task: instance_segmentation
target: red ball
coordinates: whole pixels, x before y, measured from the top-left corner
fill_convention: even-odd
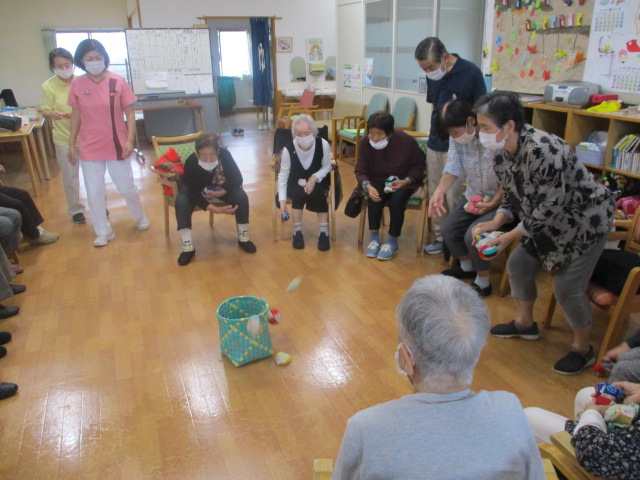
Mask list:
[[[279,310],[275,309],[269,309],[268,313],[267,314],[269,323],[274,324],[274,325],[279,323],[281,318],[281,314]]]

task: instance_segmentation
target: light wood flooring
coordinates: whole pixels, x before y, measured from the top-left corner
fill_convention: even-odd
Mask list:
[[[27,292],[2,303],[21,306],[20,315],[0,322],[0,329],[14,333],[7,357],[0,360],[0,380],[19,383],[19,394],[0,402],[0,479],[310,479],[313,458],[336,458],[347,419],[363,408],[410,393],[410,383],[396,372],[393,358],[397,332],[394,310],[399,299],[416,278],[446,269],[443,259],[414,252],[417,211],[408,211],[398,256],[388,263],[366,258],[356,244],[357,220],[337,214],[337,239],[328,253],[316,250],[317,219],[306,213],[303,227],[308,248],[301,251],[291,249],[291,221],[283,225],[279,243],[272,243],[270,170],[268,166],[273,132],[253,130],[238,138],[226,134],[223,138],[241,168],[251,204],[251,236],[259,251],[251,256],[238,249],[233,217],[216,217],[213,231],[204,212],[194,213],[194,241],[198,255],[188,267],[177,267],[180,241],[171,209],[171,235],[165,239],[160,189],[147,167],[132,164],[151,229],[139,233],[114,185],[108,182],[108,205],[117,238],[104,248],[94,248],[92,225],[73,225],[67,215],[60,177],[54,159],[49,160],[54,178],[41,184],[42,192],[36,201],[45,218],[44,228],[62,234],[58,243],[40,247],[25,246],[21,259],[25,272],[14,281],[27,285]],[[506,389],[518,395],[524,406],[542,406],[570,416],[576,390],[598,381],[591,371],[572,378],[553,373],[552,363],[566,353],[571,338],[560,308],[556,309],[555,324],[538,342],[489,338],[475,374],[474,389]],[[282,323],[270,328],[275,350],[292,354],[292,364],[278,368],[270,358],[237,369],[220,356],[216,308],[223,300],[236,295],[257,295],[282,312]],[[0,154],[8,172],[3,179],[8,184],[29,188],[28,178],[17,151]],[[515,312],[511,297],[487,299],[494,323],[509,321]],[[536,312],[540,320],[549,296],[549,277],[541,274]],[[355,185],[352,166],[341,165],[346,196]],[[604,317],[598,314],[594,338],[596,348],[605,325]],[[286,287],[296,275],[304,278],[298,290],[287,294]],[[491,281],[496,288],[504,261],[499,259]]]

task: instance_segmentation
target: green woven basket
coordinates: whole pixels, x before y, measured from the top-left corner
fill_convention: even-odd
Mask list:
[[[217,310],[217,317],[219,326],[220,342],[222,353],[237,367],[258,359],[273,355],[273,351],[269,331],[269,326],[267,317],[268,305],[264,299],[249,296],[231,297],[221,303]],[[255,316],[259,317],[260,333],[254,337],[247,331],[247,325],[250,319]]]

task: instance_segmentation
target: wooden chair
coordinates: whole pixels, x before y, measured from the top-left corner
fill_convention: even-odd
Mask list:
[[[371,98],[366,110],[365,115],[356,117],[352,116],[346,116],[341,119],[339,127],[332,129],[337,132],[336,137],[338,142],[337,149],[337,155],[340,160],[345,160],[344,153],[344,149],[347,144],[351,144],[355,145],[354,163],[357,162],[359,151],[359,142],[365,131],[367,119],[374,113],[380,111],[388,111],[389,107],[388,97],[383,93],[376,93]]]
[[[551,439],[552,443],[539,444],[538,447],[542,458],[549,462],[568,480],[598,480],[598,478],[592,475],[579,465],[575,455],[575,452],[571,444],[571,435],[567,432],[560,432],[552,435]]]
[[[338,126],[344,117],[350,116],[353,117],[364,117],[366,110],[366,105],[356,102],[340,98],[336,98],[334,102],[333,108],[315,109],[306,110],[302,112],[307,114],[314,118],[316,127],[320,128],[326,125],[328,128],[328,137],[331,141],[333,158],[337,158],[337,142],[335,137]]]
[[[592,302],[603,311],[609,314],[609,323],[597,357],[597,362],[601,362],[604,355],[608,350],[620,342],[625,321],[631,313],[640,312],[640,296],[636,293],[640,286],[640,267],[636,267],[630,271],[623,289],[619,296],[600,286],[590,283],[587,288],[587,294]],[[624,239],[625,243],[624,251],[636,254],[640,253],[640,209],[638,209],[631,221],[622,220],[615,223],[617,227],[626,228],[626,232],[615,231],[610,234],[609,239],[614,240]],[[546,317],[543,323],[543,327],[549,327],[552,321],[556,303],[555,295],[551,294]]]
[[[292,140],[292,135],[290,129],[279,128],[275,131],[272,158],[270,165],[272,172],[271,178],[272,188],[272,195],[271,199],[272,207],[272,222],[273,242],[278,242],[278,224],[282,223],[280,217],[280,210],[275,200],[278,190],[277,180],[280,168],[281,152],[285,145]],[[331,240],[336,241],[335,203],[335,187],[336,177],[335,172],[337,168],[337,164],[334,158],[331,159],[330,184],[328,195],[330,234]],[[287,198],[287,203],[290,204],[291,200]]]
[[[423,180],[423,185],[417,189],[415,193],[408,199],[406,206],[406,210],[415,210],[419,211],[418,226],[418,234],[416,242],[416,251],[421,253],[425,230],[428,225],[429,219],[427,214],[428,208],[428,183],[426,171]],[[367,213],[368,197],[365,195],[363,203],[362,210],[360,214],[358,237],[358,246],[362,245],[364,236],[365,224],[367,220]]]
[[[292,117],[301,113],[306,113],[310,110],[316,109],[318,105],[313,105],[315,95],[315,91],[305,89],[303,92],[299,102],[285,102],[281,104],[277,117],[277,127],[291,128]]]
[[[180,156],[183,163],[195,150],[195,142],[204,132],[195,132],[197,133],[182,136],[168,137],[152,137],[152,143],[156,159],[162,156],[169,148],[173,147]],[[165,235],[169,237],[169,206],[175,206],[175,199],[178,195],[179,189],[178,183],[176,182],[173,174],[161,171],[150,165],[151,171],[157,175],[157,181],[161,184],[163,201],[165,231]],[[213,212],[209,212],[209,225],[213,228],[214,216]],[[171,196],[167,195],[163,186],[171,188],[173,195]],[[213,205],[223,206],[227,203],[220,201],[214,201]]]

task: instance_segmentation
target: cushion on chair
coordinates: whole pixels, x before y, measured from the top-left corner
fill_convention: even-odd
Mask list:
[[[591,301],[596,304],[603,307],[611,306],[616,304],[620,296],[614,294],[608,290],[594,283],[590,283],[587,288],[587,294]],[[635,295],[634,303],[640,303],[640,295]]]
[[[157,170],[168,173],[173,174],[172,180],[179,183],[180,177],[184,172],[184,166],[182,163],[180,156],[172,146],[165,153],[165,154],[158,158],[154,164],[154,166]],[[164,193],[169,197],[173,198],[173,192],[172,188],[166,185],[163,185]]]
[[[343,138],[350,140],[355,141],[358,129],[343,129],[338,132],[338,135]],[[363,135],[364,130],[360,129],[360,135]]]
[[[591,277],[591,282],[609,291],[614,295],[620,295],[623,289],[629,274],[633,268],[640,266],[640,257],[630,252],[607,249],[602,252]],[[600,305],[599,301],[595,303]]]
[[[163,155],[163,149],[165,153],[172,147],[180,157],[186,159],[193,153],[195,153],[195,142],[189,142],[187,143],[178,144],[172,145],[161,145],[159,146],[162,150],[155,152],[157,157]]]

